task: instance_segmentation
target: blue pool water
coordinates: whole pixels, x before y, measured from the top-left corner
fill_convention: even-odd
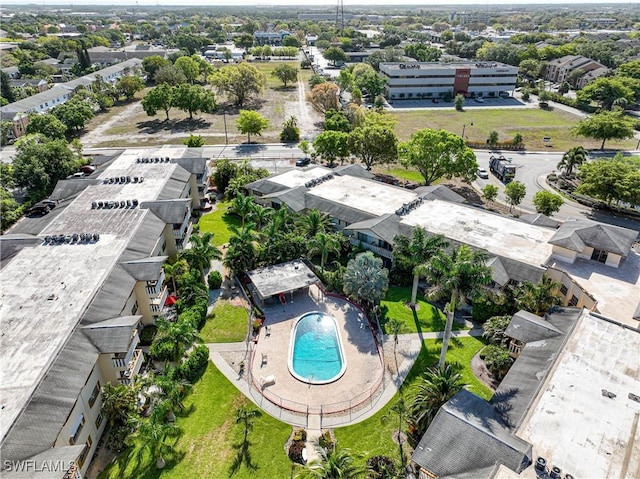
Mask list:
[[[336,380],[344,373],[345,365],[335,319],[328,315],[319,312],[307,313],[298,321],[293,332],[290,356],[290,370],[295,377],[303,381],[315,384],[322,384]]]

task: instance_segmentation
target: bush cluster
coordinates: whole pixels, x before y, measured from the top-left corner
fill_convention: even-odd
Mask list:
[[[211,290],[219,289],[221,287],[222,283],[222,277],[219,271],[215,270],[213,270],[208,274],[208,278],[207,280],[210,291]]]
[[[153,325],[146,325],[140,334],[140,345],[144,346],[148,346],[152,344],[154,338],[157,332],[157,326]]]
[[[176,368],[175,375],[191,383],[193,383],[198,380],[206,368],[209,360],[209,351],[207,347],[203,345],[198,345],[190,352],[185,361]]]

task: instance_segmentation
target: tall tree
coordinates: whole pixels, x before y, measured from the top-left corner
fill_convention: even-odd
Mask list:
[[[287,64],[282,64],[274,69],[271,73],[272,76],[280,80],[286,89],[288,83],[292,83],[298,80],[298,69]]]
[[[550,308],[555,305],[561,304],[562,298],[559,291],[560,287],[558,283],[547,277],[543,277],[543,279],[537,284],[526,282],[517,286],[514,291],[514,297],[518,309],[523,309],[537,315],[543,315]]]
[[[133,75],[125,75],[118,80],[116,87],[117,91],[124,96],[128,100],[134,99],[135,93],[144,89],[145,85],[144,81],[139,76]]]
[[[71,132],[74,130],[79,131],[83,130],[87,122],[94,116],[94,112],[92,104],[88,101],[74,97],[66,102],[55,107],[50,112],[59,119],[67,127],[67,131]]]
[[[406,166],[416,168],[424,178],[426,186],[443,177],[447,178],[460,177],[468,181],[474,180],[478,166],[474,152],[466,146],[463,139],[458,136],[442,130],[423,129],[413,134],[409,141],[399,144],[399,155],[401,160]]]
[[[162,67],[166,66],[171,64],[171,62],[159,55],[151,55],[153,56],[145,57],[142,61],[142,69],[146,72],[148,80],[153,80],[157,71]]]
[[[590,116],[578,122],[571,132],[575,135],[602,140],[601,149],[604,149],[606,140],[615,139],[621,140],[633,137],[634,132],[632,120],[625,117],[621,111],[604,111]]]
[[[402,429],[408,419],[410,412],[405,402],[404,398],[401,395],[398,399],[387,411],[380,419],[382,424],[386,424],[395,418],[397,421],[396,439],[399,447],[399,456],[402,463],[405,463],[405,455],[403,449],[403,434]]]
[[[26,128],[26,134],[35,134],[39,133],[51,139],[64,139],[67,129],[64,123],[61,122],[57,117],[50,113],[44,113],[42,114],[29,114],[29,122]]]
[[[540,190],[534,195],[533,202],[537,212],[549,216],[559,211],[564,201],[560,195],[544,190]]]
[[[364,125],[366,126],[355,128],[349,135],[349,147],[351,151],[355,156],[359,157],[369,171],[375,165],[391,163],[397,159],[398,155],[398,141],[393,129],[382,126],[374,125]]]
[[[347,62],[348,58],[344,51],[339,47],[330,47],[323,52],[324,58],[332,62],[335,67],[337,62]]]
[[[526,194],[526,186],[522,182],[518,181],[511,181],[505,188],[505,193],[508,202],[510,206],[510,212],[514,206],[518,206],[522,201]]]
[[[246,219],[250,216],[254,209],[256,205],[254,202],[254,198],[251,196],[240,194],[233,199],[230,209],[241,218],[241,224],[243,228],[246,223]]]
[[[266,76],[255,67],[248,63],[244,62],[237,65],[231,65],[223,68],[209,77],[209,81],[220,91],[231,97],[234,101],[235,106],[242,108],[251,98],[260,94],[267,83]]]
[[[588,152],[582,146],[578,146],[572,148],[565,153],[560,161],[557,166],[558,169],[564,172],[564,174],[568,176],[571,175],[574,169],[575,168],[580,166],[587,161],[588,156]]]
[[[462,389],[463,385],[461,377],[449,363],[447,365],[427,370],[413,387],[409,408],[411,415],[411,421],[415,429],[415,435],[419,439],[426,430],[440,408],[444,404]]]
[[[338,96],[338,92],[339,88],[335,83],[326,82],[315,85],[307,95],[307,99],[319,112],[324,113],[332,109],[337,110],[339,109]]]
[[[319,233],[327,232],[331,226],[331,220],[329,215],[316,209],[312,209],[307,211],[298,218],[296,222],[296,225],[309,241]]]
[[[163,267],[165,275],[166,280],[171,282],[173,292],[177,294],[178,288],[177,290],[176,280],[186,272],[188,265],[185,260],[179,260],[172,263],[165,263]]]
[[[335,163],[336,159],[343,159],[349,155],[349,134],[339,131],[328,130],[317,135],[313,143],[314,151],[327,162],[329,167],[333,167]]]
[[[383,265],[382,260],[369,251],[359,254],[348,262],[344,277],[344,293],[351,297],[364,306],[367,311],[371,311],[378,305],[380,301],[385,295],[389,285],[388,271]]]
[[[102,386],[102,403],[101,410],[104,414],[112,427],[126,424],[128,417],[135,411],[137,399],[136,391],[130,386],[122,384],[114,385],[107,383]]]
[[[186,260],[190,267],[197,269],[200,273],[204,285],[205,279],[204,270],[209,267],[212,260],[217,259],[221,259],[221,253],[212,242],[213,237],[213,233],[207,232],[201,235],[192,234],[189,240],[191,244],[191,247],[183,250],[180,254],[180,259]]]
[[[15,94],[11,85],[10,80],[8,75],[5,71],[1,71],[0,82],[0,95],[7,100],[7,103],[12,103],[16,101]]]
[[[338,254],[340,251],[340,241],[331,233],[318,232],[311,240],[309,244],[309,255],[319,254],[321,257],[321,262],[320,266],[323,271],[328,257],[330,253]]]
[[[247,134],[247,143],[251,143],[251,135],[261,135],[262,131],[266,129],[269,124],[269,120],[256,111],[252,110],[240,110],[240,117],[235,121],[238,128],[242,134]]]
[[[173,105],[178,108],[189,113],[190,119],[193,119],[193,114],[201,112],[210,113],[216,109],[216,100],[213,93],[199,85],[180,84],[174,88],[173,101]]]
[[[148,116],[155,116],[158,111],[161,110],[165,112],[166,120],[169,120],[169,112],[173,104],[174,90],[172,86],[167,83],[163,83],[148,91],[142,100],[142,106]]]
[[[626,181],[625,180],[637,170],[630,164],[617,157],[612,159],[599,159],[582,165],[579,172],[580,184],[576,192],[597,198],[610,204],[614,201],[617,202],[624,200],[629,188],[636,191],[640,188],[640,184]]]
[[[577,96],[579,100],[588,103],[592,101],[597,101],[605,110],[611,110],[615,101],[621,98],[623,98],[629,102],[635,101],[635,92],[630,88],[618,77],[599,77],[578,92]]]
[[[186,82],[187,80],[183,72],[172,64],[168,64],[158,68],[153,76],[154,82],[158,85],[166,83],[172,86],[175,86]]]
[[[436,254],[430,258],[428,262],[418,268],[419,275],[425,276],[430,285],[426,293],[427,299],[434,300],[445,298],[449,299],[446,309],[446,322],[442,348],[439,363],[440,368],[444,367],[447,349],[452,330],[454,315],[458,305],[467,303],[469,299],[477,295],[482,288],[491,282],[491,269],[485,265],[486,253],[479,251],[475,251],[466,245],[462,245],[455,249],[449,254],[442,252]]]
[[[199,63],[192,58],[187,56],[178,58],[175,62],[174,66],[183,73],[188,83],[194,84],[200,73],[200,67]]]

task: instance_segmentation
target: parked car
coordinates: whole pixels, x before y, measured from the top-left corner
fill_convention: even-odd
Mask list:
[[[477,171],[477,176],[480,178],[484,179],[488,179],[489,177],[488,171],[486,169],[482,168],[478,168]]]
[[[308,165],[311,163],[311,159],[307,157],[299,159],[296,162],[296,166],[299,167],[303,167]]]
[[[484,103],[484,99],[481,97],[476,97],[475,100],[478,103]]]

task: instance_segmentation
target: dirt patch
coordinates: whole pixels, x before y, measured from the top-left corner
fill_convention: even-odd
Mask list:
[[[497,202],[489,202],[485,200],[479,192],[470,185],[457,178],[453,178],[440,184],[449,188],[456,193],[464,197],[469,203],[474,204],[483,205],[485,209],[502,214],[511,214],[508,206]]]
[[[472,358],[471,367],[474,374],[479,380],[493,391],[495,391],[499,385],[499,381],[496,381],[488,370],[484,362],[480,357],[480,351]]]

